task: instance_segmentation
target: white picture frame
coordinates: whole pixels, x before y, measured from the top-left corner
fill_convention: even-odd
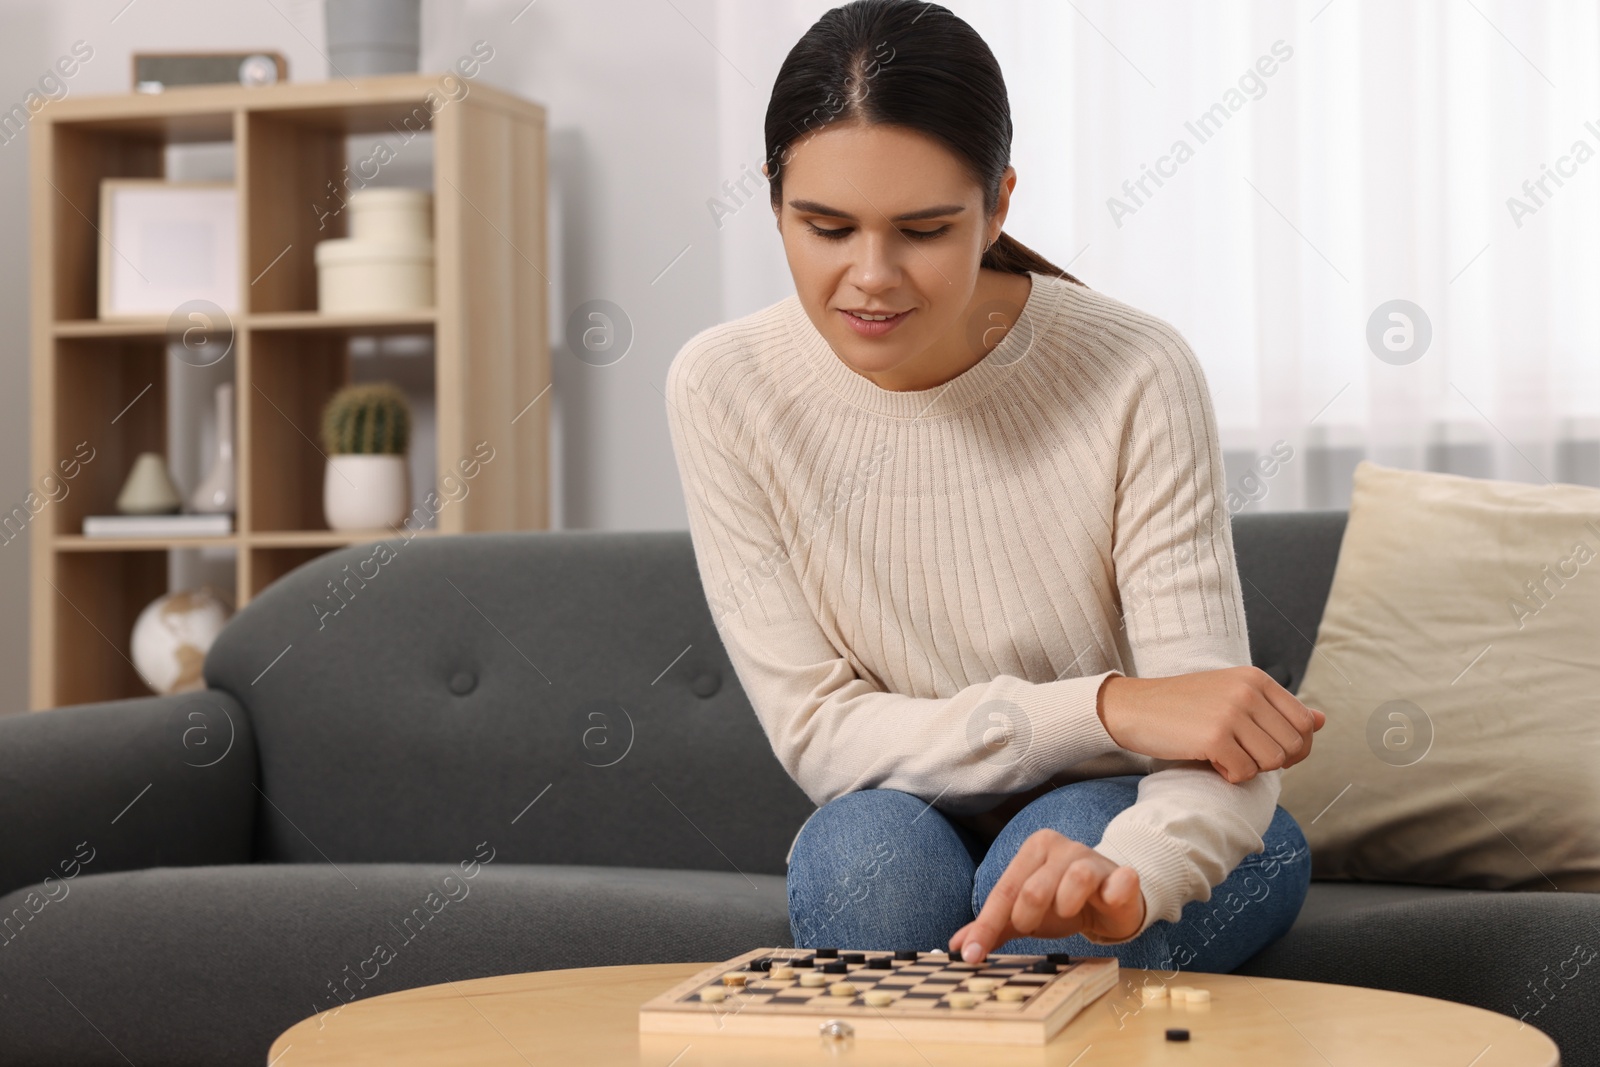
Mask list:
[[[233,316],[239,311],[239,230],[236,187],[230,182],[175,182],[158,179],[103,179],[100,192],[98,315],[102,320],[167,319],[180,305],[193,300],[207,300]]]

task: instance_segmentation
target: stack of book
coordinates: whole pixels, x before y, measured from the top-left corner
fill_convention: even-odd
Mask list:
[[[121,538],[140,537],[163,538],[216,536],[232,534],[233,530],[233,516],[228,513],[194,513],[196,514],[108,515],[86,516],[83,520],[83,535],[87,537],[114,537]]]

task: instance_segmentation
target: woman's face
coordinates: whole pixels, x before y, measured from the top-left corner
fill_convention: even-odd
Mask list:
[[[1016,172],[1007,167],[995,216],[984,218],[981,189],[942,143],[906,128],[852,123],[834,124],[790,144],[777,220],[799,300],[817,329],[846,363],[886,390],[925,388],[959,374],[984,354],[967,342],[971,309],[995,294],[979,292],[981,251],[1001,233]],[[891,321],[869,322],[852,313],[895,314]]]

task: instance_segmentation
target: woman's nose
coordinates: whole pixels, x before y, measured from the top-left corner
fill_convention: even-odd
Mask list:
[[[898,283],[901,270],[901,258],[906,252],[907,239],[896,233],[892,235],[865,234],[857,247],[855,260],[850,272],[850,282],[867,294],[893,289]]]

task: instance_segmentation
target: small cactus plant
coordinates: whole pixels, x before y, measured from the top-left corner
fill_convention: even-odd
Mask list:
[[[410,415],[408,403],[400,389],[388,381],[347,385],[336,392],[325,405],[322,421],[322,438],[328,454],[374,454],[405,455],[409,443]]]

